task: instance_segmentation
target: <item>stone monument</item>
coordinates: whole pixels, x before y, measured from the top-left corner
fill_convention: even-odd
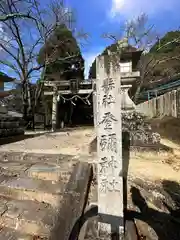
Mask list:
[[[119,59],[120,64],[121,80],[121,96],[122,102],[121,100],[122,118],[122,132],[129,132],[130,138],[131,146],[144,147],[159,147],[160,143],[160,135],[152,131],[151,126],[148,122],[145,115],[137,111],[136,106],[129,96],[128,91],[131,87],[135,81],[137,81],[140,76],[140,72],[138,70],[137,65],[142,53],[143,52],[129,45],[127,39],[123,39],[122,41],[119,41],[119,45],[123,43],[123,50],[121,54],[121,59]],[[94,123],[95,129],[97,126],[97,108],[96,104],[97,98],[97,94],[96,83],[94,83],[93,102],[94,119]],[[92,146],[96,145],[95,144],[96,140],[92,141]],[[92,150],[93,152],[96,151],[95,146]]]
[[[111,60],[109,66],[110,64],[109,74],[107,71],[105,61],[106,56],[99,56],[96,60],[96,81],[94,84],[93,103],[94,115],[94,123],[97,135],[97,147],[98,169],[97,173],[98,191],[98,214],[99,218],[98,222],[99,230],[99,239],[112,239],[112,236],[116,237],[114,239],[124,239],[125,226],[124,216],[124,212],[127,206],[127,176],[129,156],[129,146],[135,146],[156,145],[160,143],[160,138],[159,134],[153,133],[149,125],[142,114],[136,111],[136,106],[130,98],[128,92],[134,81],[136,81],[140,74],[136,67],[142,52],[135,49],[130,49],[127,41],[117,43],[122,47],[119,53],[119,60],[115,70],[112,66]]]
[[[123,213],[124,209],[123,202],[123,191],[122,158],[122,146],[121,113],[121,104],[120,87],[121,81],[120,66],[114,66],[110,61],[109,72],[108,74],[105,68],[106,59],[110,56],[101,56],[96,59],[97,79],[96,88],[97,92],[96,99],[97,112],[96,113],[97,141],[98,163],[98,212],[99,218],[98,227],[99,239],[110,240],[114,234],[118,235],[118,239],[123,239],[124,233],[124,222]]]

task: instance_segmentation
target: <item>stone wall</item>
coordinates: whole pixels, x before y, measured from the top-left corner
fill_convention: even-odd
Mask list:
[[[150,118],[157,117],[169,116],[178,118],[179,116],[180,118],[180,87],[179,89],[168,92],[156,98],[154,98],[150,100],[140,104],[136,106],[136,109]]]
[[[21,118],[17,117],[14,117],[7,114],[1,114],[0,117],[0,138],[2,138],[12,136],[23,135],[24,133],[24,124]]]

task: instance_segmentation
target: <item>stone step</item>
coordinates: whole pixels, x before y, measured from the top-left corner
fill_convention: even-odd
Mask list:
[[[74,164],[70,164],[65,167],[65,166],[52,165],[48,164],[40,164],[39,163],[32,165],[28,170],[27,168],[26,173],[29,177],[44,180],[49,180],[53,181],[66,182],[68,181],[73,168]]]
[[[32,235],[28,235],[20,233],[19,232],[15,230],[10,228],[3,227],[1,228],[0,229],[0,240],[33,240],[36,238],[34,237]],[[38,239],[37,237],[36,239],[38,240]],[[40,240],[40,237],[39,239]]]
[[[44,163],[59,164],[57,165],[72,163],[72,164],[77,162],[78,158],[77,160],[76,156],[71,155],[59,154],[41,153],[24,152],[18,151],[20,152],[14,151],[3,150],[3,148],[0,148],[0,162],[6,162],[11,161],[15,162],[32,163],[32,164],[39,163]]]
[[[23,200],[29,200],[48,203],[52,205],[54,207],[59,206],[59,205],[65,185],[65,182],[61,181],[56,182],[54,181],[45,180],[33,179],[26,177],[17,177],[4,175],[0,175],[0,196],[14,198],[12,199]]]
[[[53,209],[49,204],[36,202],[36,201],[28,201],[13,200],[5,198],[0,198],[0,213],[1,215],[0,220],[0,224],[4,229],[4,227],[15,230],[20,233],[27,235],[33,235],[43,237],[49,237],[51,231],[56,218],[57,210]]]
[[[64,188],[69,178],[73,168],[78,159],[69,158],[67,155],[39,154],[33,154],[6,152],[0,152],[0,240],[3,239],[13,240],[18,239],[30,240],[41,239],[49,239],[49,233],[56,219],[54,219],[61,204],[62,194],[64,192]]]
[[[20,177],[29,177],[43,180],[60,181],[67,182],[68,180],[74,164],[70,163],[62,163],[59,165],[57,164],[39,163],[34,164],[26,162],[6,161],[0,161],[0,170],[1,174],[9,176]]]

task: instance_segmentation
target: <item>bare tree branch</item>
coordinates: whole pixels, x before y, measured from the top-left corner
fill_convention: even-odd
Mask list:
[[[59,41],[57,47],[53,45],[53,51],[48,55],[45,50],[44,63],[38,65],[36,61],[39,54],[39,49],[43,46],[47,47],[47,43],[48,39],[57,27],[64,23],[67,25],[72,21],[72,13],[67,11],[62,1],[54,0],[50,6],[41,6],[39,0],[7,0],[0,2],[0,21],[7,36],[7,39],[2,36],[0,40],[0,47],[2,52],[5,56],[0,62],[2,65],[7,66],[14,71],[14,72],[20,79],[22,90],[22,99],[24,107],[24,116],[28,115],[28,111],[34,112],[37,107],[39,97],[41,96],[43,83],[37,86],[35,94],[35,103],[32,107],[30,85],[30,79],[34,76],[34,73],[41,72],[41,79],[44,79],[47,66],[57,60],[57,53],[61,44],[62,50],[68,43],[68,39],[63,41]],[[71,59],[78,56],[70,52],[67,51],[64,57],[58,59],[59,62],[67,61],[71,62]]]
[[[6,60],[1,60],[0,58],[0,64],[4,65],[10,68],[21,78],[21,74],[17,67],[17,66]]]
[[[37,20],[28,14],[18,13],[11,13],[13,14],[9,14],[4,16],[0,16],[0,22],[3,22],[17,18],[27,18],[35,21]]]
[[[7,53],[16,61],[18,65],[21,69],[22,70],[23,70],[22,66],[18,58],[11,52],[10,53],[10,49],[9,51],[8,48],[4,46],[4,45],[0,43],[0,47]]]
[[[139,64],[139,69],[141,73],[140,76],[140,80],[139,78],[138,83],[135,95],[134,94],[133,99],[136,103],[139,94],[143,85],[150,79],[154,79],[153,73],[154,73],[155,68],[159,65],[169,61],[176,60],[180,60],[180,55],[170,56],[161,57],[160,59],[155,58],[154,54],[149,53],[149,51],[157,42],[158,40],[159,44],[159,45],[156,49],[156,53],[160,52],[164,48],[175,43],[180,43],[180,37],[178,37],[170,41],[163,44],[160,39],[160,38],[155,29],[155,26],[148,23],[148,16],[145,14],[143,14],[138,17],[129,21],[128,20],[123,28],[122,38],[124,37],[128,38],[128,42],[133,46],[143,51]],[[116,43],[118,42],[118,38],[115,36],[111,34],[106,34],[103,36],[112,40]]]

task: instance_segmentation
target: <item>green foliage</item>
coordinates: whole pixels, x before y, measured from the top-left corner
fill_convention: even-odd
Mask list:
[[[71,78],[75,78],[77,77],[81,79],[85,78],[83,74],[84,70],[84,61],[82,57],[81,52],[76,40],[73,35],[71,31],[64,25],[61,25],[56,27],[54,31],[49,38],[45,46],[40,50],[39,55],[37,60],[39,64],[44,64],[46,60],[49,64],[46,67],[46,74],[57,74],[58,80],[60,79],[67,80]],[[74,69],[72,69],[72,66],[74,66]]]
[[[156,53],[158,50],[158,53],[168,53],[178,49],[180,47],[180,31],[172,31],[167,33],[166,34],[160,41],[159,41],[155,43],[155,45],[151,48],[150,53]],[[165,44],[166,46],[160,49],[159,50],[160,46],[164,46]],[[173,42],[175,40],[178,39],[179,39],[179,41],[177,41]],[[167,43],[170,43],[171,42],[173,43],[169,44]]]
[[[159,41],[152,47],[148,55],[154,58],[154,59],[157,63],[154,69],[153,70],[152,75],[154,76],[154,80],[166,77],[172,76],[180,72],[180,66],[179,62],[180,58],[180,31],[174,31],[169,32]],[[166,61],[163,60],[166,59]]]

